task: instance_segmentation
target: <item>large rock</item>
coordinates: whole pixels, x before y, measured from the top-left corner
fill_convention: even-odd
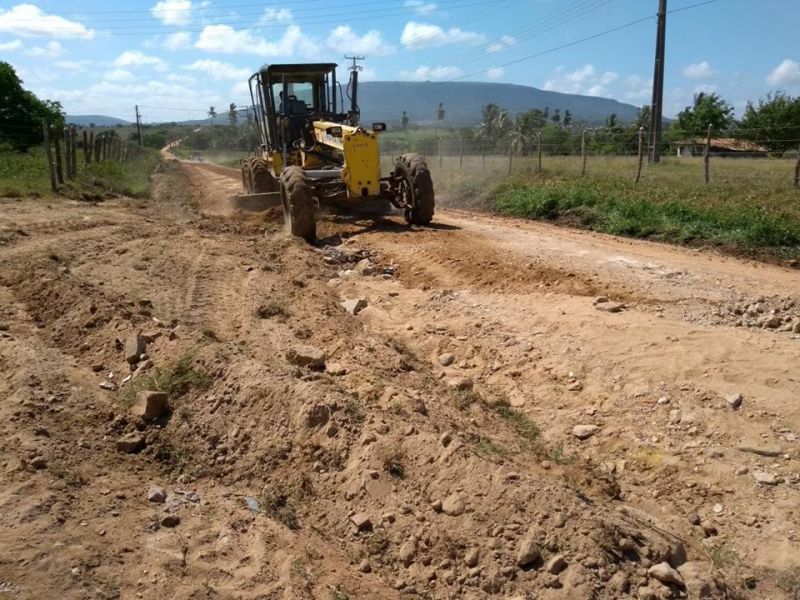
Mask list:
[[[462,498],[457,494],[452,494],[445,499],[442,503],[442,512],[449,516],[459,516],[464,513],[466,507]]]
[[[370,517],[365,513],[356,513],[350,517],[350,520],[357,529],[359,531],[368,531],[372,529],[372,523]]]
[[[758,470],[754,470],[752,474],[757,484],[773,486],[778,484],[779,482],[775,474],[764,471]]]
[[[349,299],[341,302],[341,306],[343,307],[345,311],[354,316],[358,314],[362,310],[367,307],[368,303],[366,299],[362,298],[356,299]]]
[[[407,567],[412,563],[416,554],[416,540],[413,536],[400,547],[398,556],[402,563]]]
[[[653,578],[665,584],[672,584],[682,586],[684,583],[680,573],[674,569],[666,561],[652,566],[648,569],[648,575]]]
[[[689,561],[678,567],[678,571],[683,580],[687,592],[688,600],[711,600],[725,597],[724,585],[720,585],[712,575],[713,571],[711,562],[693,561]]]
[[[299,345],[289,349],[286,353],[286,357],[289,362],[297,366],[304,367],[308,367],[314,369],[320,369],[325,366],[326,354],[324,350],[308,345]]]
[[[140,360],[140,356],[146,351],[146,344],[142,336],[138,333],[126,339],[124,346],[124,352],[126,361],[131,364],[137,364]]]
[[[162,416],[166,411],[168,407],[168,394],[160,391],[140,391],[137,395],[137,399],[131,411],[134,416],[147,420],[155,420]]]
[[[745,452],[767,457],[775,457],[779,456],[783,453],[781,448],[776,446],[764,446],[747,442],[743,442],[738,447],[739,451]]]
[[[301,409],[300,416],[301,424],[310,429],[324,426],[330,419],[330,408],[326,405],[321,403],[307,404]]]
[[[532,535],[527,535],[520,540],[517,551],[516,560],[516,564],[520,567],[524,568],[533,565],[541,560],[541,552],[539,547]]]
[[[134,453],[143,448],[145,444],[144,438],[139,432],[133,432],[125,434],[119,438],[116,443],[116,446],[119,451],[127,453]]]
[[[166,500],[167,494],[164,488],[157,486],[152,486],[149,490],[147,495],[148,501],[155,503],[164,503]]]
[[[573,428],[572,435],[581,440],[585,440],[594,435],[600,430],[600,427],[596,425],[577,425]]]

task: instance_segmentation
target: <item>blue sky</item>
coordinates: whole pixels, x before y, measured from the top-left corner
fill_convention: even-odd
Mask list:
[[[29,90],[63,103],[69,114],[103,114],[131,119],[134,104],[140,104],[146,121],[202,118],[209,105],[248,104],[245,80],[261,63],[333,61],[343,65],[346,52],[366,55],[364,78],[376,80],[481,80],[522,84],[558,91],[610,97],[637,105],[649,103],[654,48],[656,0],[306,0],[301,3],[243,0],[47,0],[27,3],[0,1],[0,58],[14,64]],[[681,11],[703,0],[669,0],[668,24],[665,113],[672,117],[699,91],[717,91],[742,112],[746,102],[777,89],[800,95],[800,44],[796,30],[800,19],[800,3],[796,0],[722,0]],[[644,21],[585,42],[553,50],[640,19]]]

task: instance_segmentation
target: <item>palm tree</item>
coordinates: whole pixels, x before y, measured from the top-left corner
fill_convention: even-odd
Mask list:
[[[230,103],[229,107],[228,116],[229,121],[231,126],[235,127],[237,124],[238,115],[237,114],[237,105],[234,103]]]
[[[213,126],[213,122],[217,114],[214,106],[212,104],[209,109],[207,113],[210,119],[210,126]]]
[[[506,134],[509,129],[511,124],[509,120],[507,110],[493,103],[490,103],[482,107],[483,116],[482,121],[477,130],[478,137],[483,140],[485,144],[490,147],[495,146],[500,139]]]
[[[637,116],[632,123],[632,126],[636,129],[644,128],[645,131],[649,130],[651,117],[650,106],[643,106],[638,112]]]

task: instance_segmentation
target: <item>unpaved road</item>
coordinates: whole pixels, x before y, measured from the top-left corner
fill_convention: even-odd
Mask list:
[[[701,252],[456,211],[439,211],[434,227],[410,231],[395,217],[376,222],[324,216],[317,249],[286,238],[274,219],[231,212],[225,196],[238,191],[238,173],[217,166],[171,162],[156,176],[154,201],[115,200],[96,206],[58,200],[0,200],[0,468],[0,597],[29,598],[650,598],[707,597],[792,598],[800,588],[800,406],[800,335],[794,332],[800,286],[798,272]],[[155,423],[131,415],[124,352],[116,345],[138,331],[147,334],[152,371],[137,380],[172,390],[169,413]],[[291,351],[299,345],[325,350],[327,366],[321,371],[297,365]],[[143,450],[121,452],[116,442],[125,435],[142,436]],[[180,359],[192,368],[183,388],[169,387]],[[356,315],[346,314],[339,302],[360,297],[368,304]],[[679,568],[674,582],[650,568],[664,561]],[[167,489],[165,505],[147,501],[153,484]],[[620,312],[607,312],[599,296],[626,305]],[[584,441],[572,434],[577,425],[592,433]],[[99,388],[112,375],[118,391]],[[163,524],[165,515],[179,515],[180,524]],[[740,393],[738,409],[725,398]]]

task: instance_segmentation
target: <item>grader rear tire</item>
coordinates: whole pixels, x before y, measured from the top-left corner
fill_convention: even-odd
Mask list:
[[[405,209],[405,219],[409,224],[426,225],[432,221],[435,210],[435,197],[432,179],[424,157],[414,152],[397,157],[395,165],[395,175],[401,179],[401,193],[409,207]]]
[[[316,238],[316,207],[311,186],[302,168],[297,166],[289,166],[281,173],[280,188],[285,224],[288,233],[294,236],[302,238],[312,244]]]
[[[266,161],[260,158],[252,159],[250,169],[251,177],[252,193],[256,194],[272,192],[278,191],[279,186],[278,182],[272,174]]]

